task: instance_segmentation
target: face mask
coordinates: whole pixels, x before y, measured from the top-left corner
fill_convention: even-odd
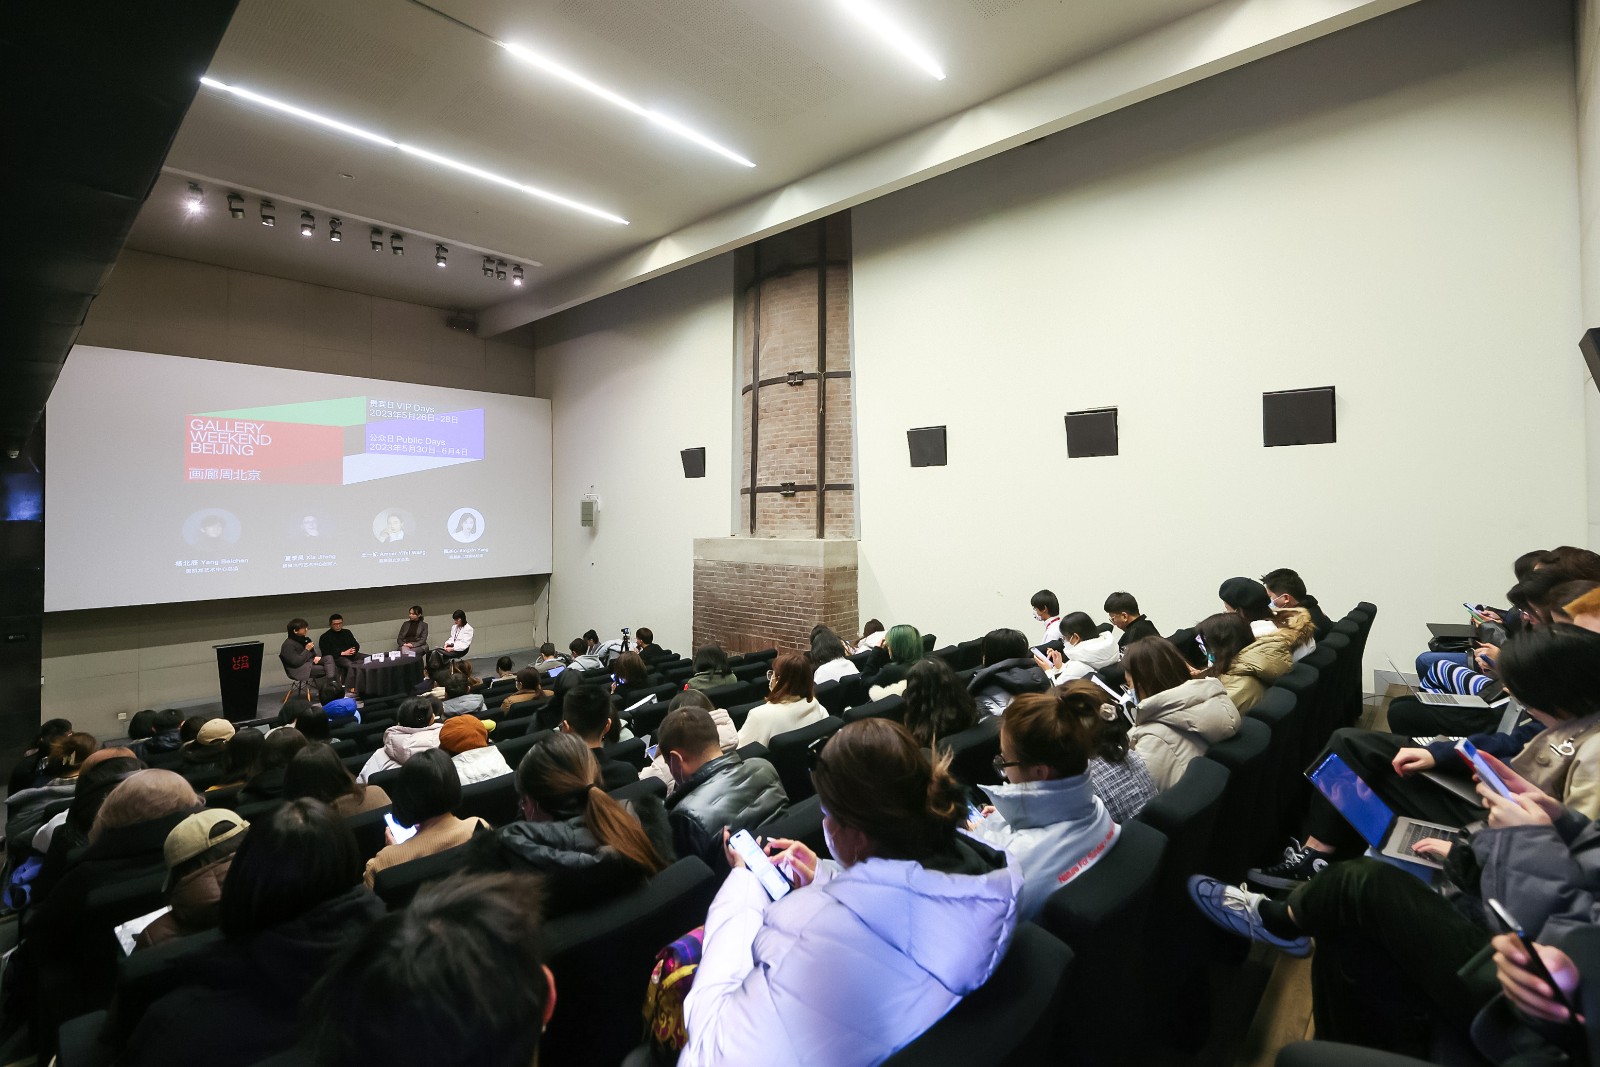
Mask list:
[[[823,826],[823,835],[828,854],[836,859],[839,859],[839,853],[830,834],[826,821]],[[840,859],[842,866],[844,862]]]

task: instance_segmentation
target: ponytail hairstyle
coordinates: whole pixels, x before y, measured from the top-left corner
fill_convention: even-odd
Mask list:
[[[931,759],[904,726],[885,718],[868,718],[846,725],[827,742],[811,774],[822,805],[835,820],[859,831],[873,842],[872,857],[924,862],[953,847],[958,827],[965,823],[967,802],[963,787],[950,775],[948,752]]]
[[[1255,640],[1250,624],[1239,615],[1231,612],[1213,614],[1202,621],[1196,627],[1198,634],[1211,661],[1205,672],[1206,676],[1219,677],[1229,673],[1238,654]]]
[[[1002,730],[1010,741],[1017,760],[1023,764],[1047,766],[1051,772],[1050,777],[1059,779],[1081,775],[1087,770],[1088,761],[1095,751],[1095,728],[1090,720],[1082,718],[1067,707],[1068,699],[1061,689],[1052,689],[1044,693],[1020,694],[1007,708],[1002,721]]]
[[[535,802],[541,810],[563,820],[581,816],[587,830],[604,846],[608,846],[652,876],[667,867],[635,816],[602,789],[598,765],[588,745],[574,734],[558,733],[528,749],[515,771],[517,792]]]
[[[1127,757],[1130,725],[1110,696],[1096,684],[1086,679],[1076,679],[1054,690],[1059,696],[1061,709],[1075,717],[1084,725],[1090,749],[1090,758],[1096,758],[1108,763],[1122,763]],[[1006,716],[1010,716],[1012,708],[1008,706]]]
[[[45,772],[51,778],[75,776],[79,767],[85,759],[100,747],[96,736],[80,731],[64,733],[50,742]]]

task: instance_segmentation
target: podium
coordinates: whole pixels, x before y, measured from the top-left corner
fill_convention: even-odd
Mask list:
[[[254,641],[215,646],[220,691],[224,715],[232,722],[256,719],[264,648],[263,642]]]

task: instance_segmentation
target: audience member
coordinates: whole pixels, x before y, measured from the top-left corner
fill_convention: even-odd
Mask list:
[[[675,695],[668,705],[668,714],[685,707],[702,709],[710,715],[717,730],[721,749],[724,754],[734,752],[738,746],[737,731],[727,710],[714,706],[709,698],[702,691],[686,690]],[[641,779],[653,777],[663,781],[670,797],[677,784],[668,766],[665,752],[655,745],[656,753],[649,764],[637,775]]]
[[[1326,637],[1332,630],[1334,623],[1321,608],[1316,598],[1307,593],[1305,583],[1297,572],[1288,568],[1279,568],[1271,571],[1261,577],[1261,582],[1271,596],[1271,606],[1278,611],[1295,608],[1301,608],[1307,611],[1314,624],[1314,638],[1319,640]]]
[[[1042,643],[1061,639],[1060,622],[1061,615],[1058,598],[1051,590],[1042,589],[1033,595],[1030,602],[1033,612],[1034,621],[1044,624]]]
[[[450,757],[455,765],[460,783],[464,786],[510,774],[512,770],[499,750],[488,742],[489,724],[473,714],[462,714],[446,720],[439,731],[439,747]]]
[[[144,768],[141,762],[131,750],[126,748],[98,749],[85,758],[80,768],[70,806],[46,822],[32,837],[32,849],[45,855],[38,874],[32,886],[32,899],[42,898],[69,867],[75,855],[89,843],[89,835],[104,800],[115,787],[132,774]]]
[[[592,641],[586,636],[573,639],[569,644],[570,666],[579,671],[589,671],[601,669],[606,665],[593,651],[599,646],[597,636]],[[593,630],[586,633],[592,636]]]
[[[1014,696],[1031,692],[1043,692],[1050,687],[1050,681],[1038,665],[1024,635],[1019,630],[1003,628],[990,631],[982,640],[982,668],[972,676],[968,686],[980,709],[987,715],[1001,715]]]
[[[193,740],[186,742],[182,750],[182,763],[187,768],[219,768],[225,763],[227,742],[232,739],[236,731],[232,722],[220,715],[186,720],[185,727],[191,722],[197,723]]]
[[[786,807],[789,800],[774,766],[763,758],[745,759],[736,751],[724,755],[715,722],[705,710],[685,707],[667,714],[657,735],[659,751],[665,758],[676,786],[666,802],[672,832],[674,853],[679,856],[698,855],[716,870],[723,865],[721,834],[723,827],[754,828]]]
[[[1095,728],[1067,707],[1068,699],[1059,688],[1043,694],[1023,694],[1011,703],[1001,724],[1000,753],[995,762],[1004,783],[980,787],[994,805],[969,829],[975,837],[1009,854],[1022,869],[1023,885],[1019,901],[1019,919],[1034,919],[1051,893],[1089,869],[1113,847],[1121,830],[1096,792],[1086,770],[1097,741]],[[1114,704],[1104,703],[1104,713],[1116,718],[1118,710]]]
[[[308,622],[302,618],[294,618],[287,625],[287,636],[280,648],[280,660],[290,684],[286,697],[311,695],[313,678],[325,672],[318,669],[324,663],[315,643],[308,637]]]
[[[533,872],[544,877],[546,919],[581,910],[641,887],[650,876],[665,868],[673,855],[668,820],[660,799],[648,795],[624,806],[601,789],[592,751],[574,734],[557,734],[529,749],[515,772],[522,819],[472,840],[468,869]]]
[[[978,707],[971,693],[942,658],[929,656],[920,660],[907,671],[904,694],[904,724],[918,744],[925,748],[932,748],[940,737],[949,736],[977,726],[979,719]]]
[[[216,928],[219,920],[222,889],[233,858],[250,823],[233,811],[218,809],[200,811],[189,815],[168,833],[162,850],[168,874],[165,887],[170,910],[145,927],[135,938],[135,948],[140,949]]]
[[[502,655],[496,660],[494,681],[515,681],[516,675],[513,658],[508,655]]]
[[[13,860],[20,860],[38,831],[56,815],[69,809],[77,788],[77,778],[84,763],[99,746],[96,738],[84,732],[72,732],[57,737],[50,746],[43,770],[44,784],[20,791],[7,799],[5,837],[7,850]]]
[[[1063,650],[1047,649],[1047,659],[1034,653],[1034,661],[1046,674],[1053,685],[1059,685],[1077,678],[1087,677],[1094,672],[1113,666],[1120,658],[1121,649],[1114,632],[1100,633],[1098,626],[1089,615],[1083,612],[1074,612],[1058,620],[1058,628],[1063,645]]]
[[[652,629],[648,627],[639,627],[635,633],[636,645],[635,650],[647,664],[653,663],[658,660],[669,658],[670,654],[655,643]]]
[[[867,650],[880,648],[885,644],[887,636],[884,624],[879,620],[875,618],[868,620],[863,626],[860,639],[856,642],[855,647],[858,652]]]
[[[534,665],[541,675],[552,678],[558,676],[566,667],[569,661],[558,654],[556,647],[553,643],[548,641],[541,644],[538,657]]]
[[[726,850],[725,861],[734,868],[713,902],[705,925],[704,952],[685,1004],[687,1039],[680,1067],[765,1061],[852,1067],[879,1063],[920,1034],[988,979],[1006,950],[1017,923],[1021,872],[1003,853],[956,831],[966,818],[966,796],[942,759],[933,765],[904,728],[887,720],[871,718],[849,724],[827,742],[813,772],[832,860],[822,862],[801,842],[769,841],[778,865],[799,888],[774,903],[734,851]],[[802,1017],[817,1024],[796,1027]]]
[[[296,727],[288,726],[273,730],[266,738],[256,772],[245,785],[239,795],[239,800],[246,803],[281,798],[289,762],[310,742]]]
[[[422,889],[407,908],[379,919],[344,951],[305,1002],[320,1067],[366,1067],[370,1064],[427,1064],[431,1067],[526,1067],[537,1064],[541,1032],[549,1023],[557,1001],[554,977],[545,963],[540,944],[541,885],[535,878],[512,874],[456,876]],[[440,990],[450,991],[452,1002],[439,1002]],[[433,1004],[433,1010],[415,1010],[422,1004]]]
[[[45,767],[51,747],[56,740],[73,732],[72,724],[68,720],[59,718],[45,721],[29,746],[18,759],[10,774],[7,793],[8,797],[23,790],[44,784]],[[155,712],[148,712],[149,719],[153,720]],[[140,712],[133,718],[137,718],[148,713]]]
[[[474,631],[462,609],[456,609],[452,614],[452,624],[449,636],[443,650],[448,657],[458,659],[467,655],[474,637]]]
[[[360,651],[360,643],[353,633],[344,627],[342,615],[335,613],[329,616],[329,628],[319,637],[317,645],[331,678],[341,686],[354,688],[356,664]]]
[[[907,673],[913,665],[924,657],[924,642],[921,634],[915,627],[905,624],[897,624],[889,629],[884,644],[890,660],[872,676],[869,694],[870,700],[878,700],[891,695],[900,695],[904,692]]]
[[[170,770],[139,770],[120,781],[104,798],[88,835],[88,846],[48,893],[31,907],[27,934],[12,960],[5,979],[20,1017],[27,1017],[42,1059],[53,1053],[61,1022],[105,1006],[110,998],[121,952],[106,926],[84,922],[88,898],[97,889],[127,879],[164,870],[163,845],[172,827],[205,805],[183,778]]]
[[[1108,619],[1121,634],[1118,640],[1119,649],[1125,650],[1129,644],[1145,637],[1159,636],[1159,632],[1153,623],[1140,612],[1136,598],[1130,593],[1119,591],[1111,593],[1106,599],[1102,609],[1107,613]]]
[[[725,651],[715,644],[702,647],[696,652],[693,665],[694,673],[685,683],[686,688],[696,690],[706,690],[733,684],[738,680],[729,668],[729,659]]]
[[[630,707],[644,696],[644,690],[649,689],[648,670],[643,660],[637,653],[627,652],[617,657],[611,665],[612,677],[611,690],[618,706],[624,708]]]
[[[414,691],[416,695],[428,695],[440,700],[444,699],[444,684],[450,675],[451,660],[438,648],[427,653],[424,660],[424,677],[417,685]]]
[[[332,744],[331,724],[322,706],[307,706],[296,713],[293,725],[308,741],[325,744]]]
[[[326,743],[311,743],[293,755],[285,771],[282,794],[285,800],[313,799],[329,805],[336,813],[345,818],[389,806],[390,798],[381,787],[357,781],[334,750]]]
[[[829,714],[815,698],[815,685],[809,659],[805,653],[789,652],[778,655],[769,674],[769,692],[765,702],[751,709],[737,735],[737,745],[741,747],[751,744],[768,745],[772,737],[823,720]]]
[[[815,684],[838,680],[844,677],[858,674],[859,670],[846,656],[845,646],[838,636],[828,627],[819,625],[813,629],[810,641],[810,656],[814,669]]]
[[[1246,714],[1264,697],[1267,687],[1293,669],[1293,649],[1310,634],[1313,628],[1309,614],[1298,608],[1282,612],[1287,622],[1258,638],[1241,615],[1231,612],[1219,613],[1202,620],[1196,627],[1200,645],[1207,660],[1207,667],[1199,674],[1220,680],[1230,699],[1241,714]]]
[[[396,650],[410,650],[419,654],[426,652],[428,648],[429,626],[425,619],[421,605],[414,605],[409,608],[407,621],[402,623],[397,635]]]
[[[392,784],[392,812],[396,823],[416,830],[407,840],[396,842],[392,829],[385,831],[386,846],[366,863],[363,879],[369,888],[376,874],[389,867],[435,854],[465,843],[480,829],[488,830],[488,822],[477,816],[462,820],[452,812],[461,804],[462,788],[453,760],[442,749],[436,748],[416,754],[403,765]]]
[[[181,736],[182,714],[176,709],[167,708],[157,711],[152,722],[154,733],[139,746],[139,755],[148,765],[164,767],[177,766],[181,761],[182,740]]]
[[[383,905],[361,883],[361,859],[351,830],[331,807],[303,798],[285,803],[255,820],[235,854],[222,893],[218,922],[224,940],[183,961],[173,989],[151,1005],[139,1021],[119,1062],[128,1067],[160,1067],[192,1061],[199,1049],[209,1067],[245,1067],[291,1048],[299,1029],[296,1008],[347,942],[357,938],[384,913]]]
[[[144,709],[135,713],[129,721],[128,734],[130,742],[139,742],[154,736],[155,732],[154,724],[157,713],[154,709]],[[64,722],[67,720],[51,720],[51,722]]]
[[[607,757],[604,752],[605,739],[612,727],[615,716],[612,696],[599,686],[582,686],[568,694],[563,704],[563,717],[559,730],[579,737],[590,750],[599,770],[603,788],[611,791],[638,779],[638,772],[632,764]]]
[[[308,699],[297,697],[292,697],[284,702],[274,719],[272,725],[268,730],[268,735],[279,729],[293,726],[302,713],[309,711],[312,705]]]
[[[1120,825],[1136,817],[1148,801],[1158,795],[1159,790],[1142,756],[1130,744],[1130,723],[1113,704],[1108,714],[1107,693],[1092,681],[1079,679],[1069,682],[1058,689],[1062,708],[1076,716],[1093,742],[1093,750],[1088,765],[1088,771],[1096,794],[1105,804],[1113,819]]]
[[[266,735],[259,729],[252,727],[236,731],[234,735],[226,744],[221,781],[209,788],[213,790],[243,785],[259,771],[259,766],[265,743]]]
[[[1244,576],[1227,579],[1219,588],[1219,597],[1227,610],[1241,615],[1250,625],[1255,637],[1265,637],[1284,624],[1282,616],[1274,610],[1272,598],[1262,584]],[[1292,653],[1294,661],[1298,661],[1316,649],[1314,633],[1306,632],[1301,642],[1295,646]]]
[[[1139,702],[1129,742],[1141,756],[1158,788],[1164,792],[1178,782],[1191,759],[1204,755],[1210,745],[1237,734],[1241,719],[1220,681],[1209,677],[1191,678],[1189,666],[1171,643],[1162,638],[1145,638],[1130,645],[1123,659],[1125,676]]]
[[[361,723],[358,703],[354,696],[346,694],[344,687],[338,682],[330,679],[324,681],[318,688],[318,697],[324,712],[331,723],[340,724],[350,722]]]
[[[464,678],[471,690],[478,691],[484,684],[482,679],[477,675],[475,667],[471,659],[463,657],[458,659],[450,660],[449,669],[452,675],[458,675]]]
[[[516,672],[516,690],[502,699],[502,706],[514,706],[520,703],[548,699],[551,695],[550,691],[544,689],[542,683],[543,677],[537,668],[529,667]]]
[[[444,682],[445,699],[443,703],[443,712],[446,717],[462,714],[470,714],[477,715],[486,709],[486,699],[480,694],[471,692],[467,678],[459,674],[453,674]]]
[[[397,724],[386,729],[382,746],[367,760],[357,778],[364,783],[374,774],[401,766],[414,754],[438,746],[440,728],[438,703],[432,697],[411,697],[402,702],[397,710]]]

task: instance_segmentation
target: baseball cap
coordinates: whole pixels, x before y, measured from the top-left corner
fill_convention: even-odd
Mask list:
[[[200,728],[195,739],[197,744],[204,745],[224,744],[234,736],[236,731],[232,722],[225,718],[218,718],[207,720]]]
[[[250,823],[233,811],[222,809],[209,809],[188,816],[170,831],[165,841],[163,851],[168,873],[163,889],[171,889],[173,869],[201,855],[211,848],[244,833]]]

